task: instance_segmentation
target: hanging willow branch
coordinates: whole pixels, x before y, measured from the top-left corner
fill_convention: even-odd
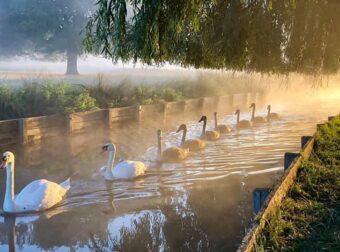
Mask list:
[[[99,0],[97,11],[88,22],[84,44],[87,51],[101,53],[115,61],[120,60],[127,61],[131,60],[143,62],[149,64],[159,64],[167,62],[188,66],[211,68],[221,68],[272,73],[298,72],[311,74],[330,73],[336,73],[340,65],[340,1],[332,0],[309,0],[303,1],[287,0],[149,0]]]

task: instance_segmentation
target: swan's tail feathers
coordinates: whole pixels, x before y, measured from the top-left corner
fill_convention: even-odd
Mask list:
[[[65,190],[69,190],[70,188],[70,178],[68,178],[68,179],[61,183],[60,182],[60,186],[64,188]]]

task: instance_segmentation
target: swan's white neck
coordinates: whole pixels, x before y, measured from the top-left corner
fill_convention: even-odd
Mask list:
[[[270,115],[271,109],[270,105],[268,108],[268,112],[267,117],[271,116]]]
[[[14,161],[11,162],[6,165],[6,189],[3,207],[3,210],[6,212],[13,212],[15,208],[14,201]]]
[[[162,133],[159,133],[158,136],[158,158],[161,159],[162,153]]]
[[[240,112],[237,112],[237,124],[239,124],[240,118]]]
[[[255,104],[252,108],[252,115],[251,120],[254,120],[255,116]]]
[[[217,129],[218,125],[218,120],[217,122],[218,118],[217,120],[217,115],[215,112],[214,117],[215,129]]]
[[[183,132],[181,143],[182,145],[185,144],[186,139],[187,129],[185,128],[184,127]]]
[[[113,150],[109,151],[109,155],[106,167],[106,171],[105,172],[107,176],[107,177],[111,177],[112,175],[112,174],[114,167],[113,165],[115,157],[115,152],[116,151]]]
[[[205,136],[206,128],[207,121],[205,120],[203,120],[203,126],[201,136],[204,137]]]

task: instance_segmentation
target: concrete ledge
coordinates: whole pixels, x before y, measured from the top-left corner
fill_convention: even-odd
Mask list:
[[[307,143],[304,143],[306,139],[302,139],[304,146],[300,154],[292,160],[288,168],[285,172],[281,180],[276,184],[271,192],[268,196],[263,205],[259,213],[251,223],[250,223],[248,231],[244,237],[237,251],[240,252],[246,251],[247,252],[253,251],[256,244],[256,241],[259,235],[262,231],[267,221],[271,218],[282,201],[287,194],[294,182],[296,178],[298,169],[302,162],[310,157],[311,152],[312,152],[315,140],[314,136],[308,139]]]

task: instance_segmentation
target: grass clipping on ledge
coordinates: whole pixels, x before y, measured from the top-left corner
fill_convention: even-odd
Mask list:
[[[272,218],[268,221],[262,233],[257,240],[255,251],[340,251],[340,116],[337,117],[320,128],[316,134],[316,143],[311,157],[300,166],[297,177],[296,182],[282,203],[281,207]]]

